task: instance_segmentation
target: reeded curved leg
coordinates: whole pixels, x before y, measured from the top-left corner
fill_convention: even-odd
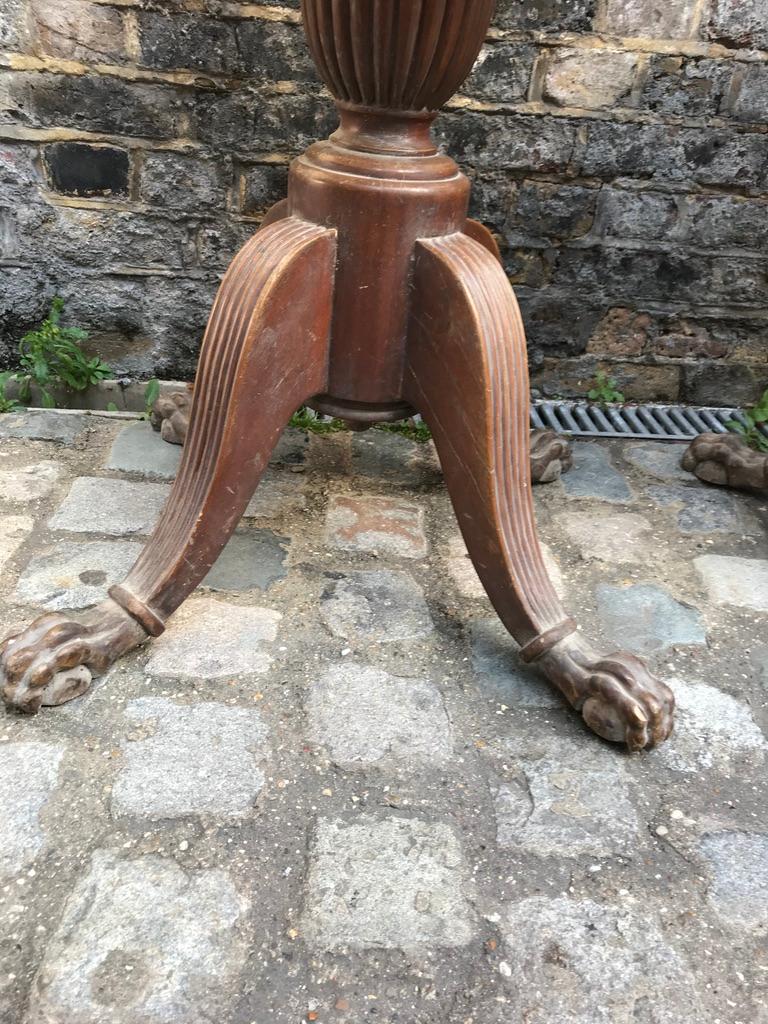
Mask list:
[[[110,589],[110,598],[78,620],[61,615],[45,615],[0,648],[0,668],[7,704],[32,713],[45,703],[57,703],[83,692],[90,681],[90,671],[101,672],[121,655],[164,629],[164,622],[206,575],[239,521],[288,419],[301,403],[327,387],[327,367],[335,252],[335,232],[288,217],[258,233],[239,253],[227,273],[214,305],[203,345],[188,436],[179,473],[158,526],[123,584]]]
[[[403,396],[421,412],[432,430],[449,490],[470,556],[497,612],[522,649],[522,658],[538,665],[599,736],[639,749],[661,743],[671,732],[674,700],[670,689],[651,675],[639,659],[625,652],[602,659],[576,631],[548,577],[537,538],[529,473],[528,381],[524,333],[517,304],[502,268],[485,248],[464,234],[422,241],[417,246],[415,281]]]

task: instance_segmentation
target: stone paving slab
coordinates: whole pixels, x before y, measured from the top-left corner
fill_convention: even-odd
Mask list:
[[[760,560],[734,556],[704,555],[696,558],[694,564],[701,577],[710,599],[716,606],[729,605],[764,612],[768,611],[768,560]]]
[[[65,749],[60,745],[33,741],[3,744],[0,748],[0,776],[3,780],[0,789],[0,877],[14,874],[33,861],[45,843],[45,835],[40,820],[40,812],[45,803],[52,795],[57,785],[59,768]]]
[[[424,510],[415,503],[378,495],[367,495],[362,497],[336,496],[331,500],[326,520],[326,537],[329,543],[342,550],[374,554],[390,555],[403,558],[420,558],[427,554],[427,541],[424,531]]]
[[[384,1024],[700,1024],[764,1024],[768,810],[768,609],[763,605],[768,541],[754,526],[767,512],[760,498],[731,494],[745,530],[681,530],[680,516],[713,490],[678,475],[669,452],[633,441],[590,442],[578,497],[557,483],[534,493],[549,562],[584,633],[609,648],[640,646],[676,692],[677,732],[659,750],[632,756],[596,738],[532,667],[521,665],[467,558],[429,448],[386,434],[311,436],[289,429],[224,562],[226,590],[196,593],[171,620],[167,633],[123,659],[86,696],[36,717],[0,715],[0,950],[0,1020],[9,1024],[296,1024],[376,1020]],[[10,497],[2,498],[0,621],[16,630],[35,613],[22,596],[34,580],[34,602],[91,600],[121,568],[115,551],[139,547],[167,488],[134,469],[105,469],[120,423],[91,417],[74,444],[1,438],[0,454]],[[688,503],[657,504],[648,491],[660,486],[684,491]],[[62,503],[71,525],[60,535],[49,525]],[[265,592],[251,584],[273,569],[280,572]],[[60,466],[38,478],[29,466]]]
[[[314,845],[303,924],[308,941],[320,951],[350,947],[356,949],[409,949],[463,946],[471,940],[474,931],[470,907],[465,894],[467,872],[459,839],[446,824],[393,818],[382,820],[371,818],[349,824],[342,821],[320,820]]]
[[[679,531],[683,534],[704,534],[716,532],[739,533],[759,532],[760,528],[745,509],[736,495],[712,487],[671,485],[665,486],[660,485],[648,488],[648,494],[654,502],[663,507],[678,507],[677,518]]]
[[[89,428],[98,429],[101,425],[96,418],[80,414],[41,410],[0,415],[0,438],[9,438],[52,442],[67,446],[73,445],[84,433]]]
[[[361,639],[379,643],[390,643],[425,638],[435,631],[422,590],[410,575],[389,570],[365,572],[351,572],[328,584],[321,597],[320,613],[324,623],[333,635],[347,639]]]
[[[594,498],[613,504],[617,503],[622,504],[632,500],[632,492],[628,483],[621,473],[615,468],[607,451],[597,444],[589,442],[573,442],[573,468],[561,478],[567,495],[576,498]]]
[[[430,681],[419,678],[397,678],[384,671],[347,662],[328,669],[311,687],[308,700],[309,738],[327,748],[334,763],[343,768],[377,767],[383,769],[420,770],[425,766],[440,767],[451,759],[453,752],[453,732],[438,689]]]
[[[127,734],[123,745],[124,765],[112,790],[112,811],[117,815],[172,817],[189,814],[214,815],[224,819],[242,818],[250,810],[264,783],[264,775],[258,763],[264,759],[267,731],[259,711],[206,702],[188,706],[162,698],[143,698],[131,702],[126,709],[126,718],[138,728]]]
[[[31,502],[48,496],[64,472],[63,463],[52,460],[46,460],[15,469],[0,471],[0,501],[9,502]]]
[[[638,654],[647,655],[677,645],[702,645],[706,643],[706,630],[699,610],[684,605],[661,588],[651,584],[641,584],[625,587],[602,584],[596,588],[599,618],[605,635],[619,649],[625,649]]]
[[[632,465],[650,476],[663,481],[677,481],[696,484],[697,479],[694,474],[688,472],[682,468],[681,463],[682,456],[686,449],[687,444],[643,442],[628,445],[624,452],[625,459]]]
[[[20,577],[14,597],[21,602],[49,610],[78,609],[93,606],[104,598],[109,587],[123,580],[142,550],[142,545],[133,542],[109,541],[78,542],[64,541],[55,545],[49,553],[34,556]]]
[[[49,523],[50,529],[81,533],[98,533],[114,536],[124,536],[149,534],[153,529],[166,502],[170,489],[167,485],[152,483],[141,483],[115,479],[92,477],[80,477],[74,481],[69,493]]]
[[[34,526],[34,521],[31,517],[22,515],[2,516],[0,523],[0,569],[11,559],[20,546],[26,541]]]
[[[216,868],[188,873],[171,860],[155,855],[125,860],[112,850],[95,851],[88,872],[75,887],[46,951],[28,1019],[31,1024],[59,1021],[69,1024],[128,1024],[182,1021],[186,1024],[210,1024],[231,1007],[247,950],[243,925],[248,906],[224,870]]]
[[[107,469],[137,474],[147,477],[168,480],[175,478],[181,459],[182,447],[163,442],[159,432],[154,431],[149,422],[137,422],[124,427],[114,440],[106,467]]]
[[[214,565],[200,586],[217,591],[244,592],[255,590],[267,591],[274,583],[285,578],[287,573],[286,564],[288,539],[280,536],[269,530],[250,529],[237,531],[230,539]]]
[[[165,632],[152,645],[146,670],[151,674],[181,678],[213,679],[242,674],[264,674],[272,664],[271,643],[276,638],[278,625],[282,617],[279,612],[267,608],[235,605],[216,599],[195,597],[184,604],[171,620]]]

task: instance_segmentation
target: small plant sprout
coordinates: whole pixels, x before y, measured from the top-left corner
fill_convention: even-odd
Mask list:
[[[605,405],[611,403],[624,403],[625,399],[624,393],[618,390],[617,383],[615,379],[602,370],[597,370],[595,386],[589,391],[587,396],[591,401],[596,402],[601,405]]]
[[[11,371],[6,371],[0,374],[0,414],[12,412],[19,408],[19,404],[15,399],[6,397],[6,390],[8,383],[12,380],[14,375]]]
[[[156,378],[152,378],[147,382],[144,394],[145,412],[145,416],[149,417],[155,404],[160,394],[160,381]]]
[[[63,327],[60,322],[65,301],[57,295],[52,301],[51,309],[48,317],[37,329],[24,335],[19,344],[19,360],[21,369],[12,375],[19,383],[19,396],[22,403],[29,404],[32,396],[31,389],[33,385],[38,386],[44,408],[51,408],[56,405],[52,389],[63,387],[75,392],[82,392],[95,383],[108,377],[112,371],[97,357],[88,357],[80,346],[88,339],[88,333],[76,327]]]
[[[727,421],[725,425],[732,431],[739,433],[749,447],[759,452],[768,453],[768,438],[761,428],[768,423],[768,388],[765,389],[757,405],[744,411],[745,423],[734,419]]]

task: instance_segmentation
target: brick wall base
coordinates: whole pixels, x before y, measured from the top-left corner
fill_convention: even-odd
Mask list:
[[[610,370],[629,397],[723,404],[751,402],[768,379],[768,0],[500,0],[493,27],[471,79],[438,121],[438,133],[474,181],[473,213],[497,234],[527,322],[533,384],[544,394],[583,394],[598,368]],[[331,100],[316,79],[301,33],[297,0],[155,0],[5,0],[0,13],[0,360],[10,363],[19,336],[42,318],[53,293],[64,295],[69,319],[91,330],[93,347],[123,375],[191,377],[205,321],[221,273],[270,205],[284,194],[289,159],[336,124]]]

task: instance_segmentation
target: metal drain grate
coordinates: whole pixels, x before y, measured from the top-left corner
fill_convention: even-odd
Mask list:
[[[700,408],[656,404],[601,407],[581,402],[536,400],[531,407],[531,428],[548,428],[560,433],[566,433],[578,436],[599,436],[637,438],[654,438],[662,440],[688,440],[704,432],[729,433],[725,424],[728,420],[735,419],[746,422],[740,409]]]

